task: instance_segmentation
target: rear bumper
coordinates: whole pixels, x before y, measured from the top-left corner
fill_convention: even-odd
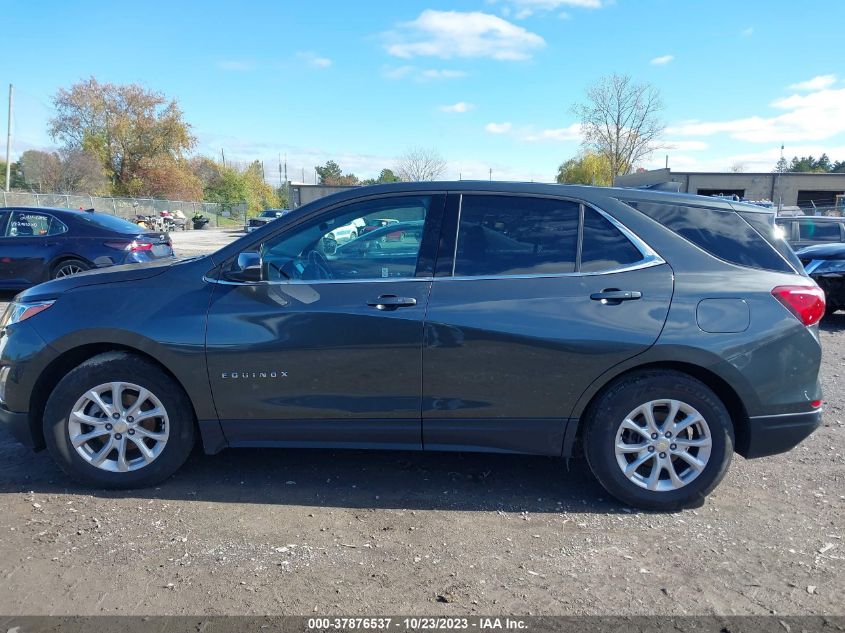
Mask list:
[[[749,421],[749,428],[748,445],[742,453],[747,458],[763,457],[789,451],[811,434],[821,424],[822,416],[822,409],[816,411],[768,416],[752,417]]]
[[[37,449],[40,448],[37,444],[32,432],[28,413],[18,413],[10,411],[0,404],[0,427],[11,433],[15,439],[29,448]]]

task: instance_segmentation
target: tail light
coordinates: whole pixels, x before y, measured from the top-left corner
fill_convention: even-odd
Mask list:
[[[824,316],[826,303],[824,292],[817,286],[777,286],[772,291],[772,295],[806,326],[814,325]]]
[[[148,251],[153,249],[153,244],[151,243],[134,240],[130,242],[109,242],[105,244],[108,247],[130,252]]]

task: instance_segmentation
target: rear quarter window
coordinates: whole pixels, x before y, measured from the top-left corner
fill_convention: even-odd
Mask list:
[[[623,200],[623,202],[663,225],[701,249],[723,260],[740,266],[785,272],[795,272],[771,244],[764,239],[754,228],[735,211],[675,204]]]

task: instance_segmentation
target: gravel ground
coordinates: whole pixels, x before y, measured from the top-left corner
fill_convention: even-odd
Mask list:
[[[32,454],[0,431],[0,614],[429,614],[845,614],[842,597],[845,586],[845,389],[845,315],[837,315],[823,325],[824,362],[822,376],[827,402],[824,426],[791,453],[761,460],[736,458],[727,477],[702,508],[673,514],[638,513],[607,498],[582,462],[520,456],[311,450],[228,450],[212,458],[196,452],[180,472],[160,488],[114,493],[84,489],[67,482],[45,453]],[[204,231],[205,244],[175,242],[181,255],[201,250],[224,236]]]

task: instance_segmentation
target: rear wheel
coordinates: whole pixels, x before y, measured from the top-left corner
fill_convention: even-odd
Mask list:
[[[61,261],[54,266],[51,275],[51,279],[56,279],[71,276],[90,269],[91,268],[89,264],[79,259],[67,259],[62,261]]]
[[[58,383],[47,403],[43,420],[46,444],[53,457],[67,474],[81,483],[104,488],[132,488],[157,484],[175,472],[186,460],[194,444],[194,425],[192,408],[180,386],[158,366],[142,358],[124,352],[113,352],[94,357],[70,372]]]
[[[651,370],[633,373],[620,379],[609,387],[593,405],[585,421],[585,451],[591,469],[599,481],[610,494],[627,504],[649,510],[674,510],[699,506],[724,476],[732,458],[734,442],[733,426],[725,406],[709,387],[688,375],[676,371]]]

